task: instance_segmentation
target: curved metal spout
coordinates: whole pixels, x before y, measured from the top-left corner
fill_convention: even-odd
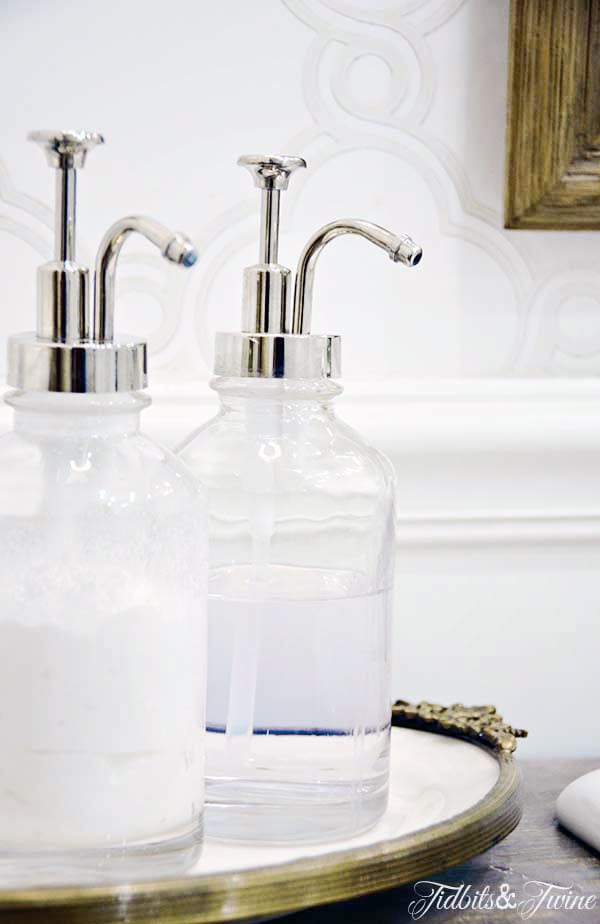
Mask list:
[[[294,297],[294,309],[292,323],[292,334],[306,334],[310,332],[312,305],[312,296],[315,266],[318,258],[326,244],[338,236],[346,234],[357,234],[385,250],[394,262],[400,262],[407,266],[416,266],[422,257],[422,249],[407,236],[396,235],[382,227],[364,220],[345,219],[333,222],[322,227],[309,240],[300,257],[297,268]]]
[[[92,323],[92,339],[100,341],[112,340],[114,333],[114,300],[116,267],[118,256],[127,237],[134,232],[140,233],[159,248],[163,256],[170,261],[190,268],[197,261],[197,253],[191,241],[184,235],[179,232],[174,232],[154,220],[144,217],[130,216],[119,220],[110,227],[102,239],[96,259],[94,293],[94,309]]]

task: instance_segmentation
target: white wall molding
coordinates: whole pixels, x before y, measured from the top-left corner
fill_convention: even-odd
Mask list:
[[[428,512],[421,515],[407,516],[399,512],[397,543],[400,548],[426,548],[434,546],[505,546],[509,545],[538,546],[589,543],[600,543],[600,508],[588,513],[576,510],[548,511],[535,510],[530,512],[521,510],[501,511],[491,508],[472,516],[458,508],[454,511],[440,516]]]
[[[338,415],[391,457],[398,475],[398,540],[400,547],[524,545],[570,544],[600,542],[600,382],[593,379],[448,379],[410,380],[349,381],[337,405]],[[194,428],[210,418],[217,408],[217,398],[205,382],[183,387],[161,386],[152,389],[153,404],[143,417],[145,431],[173,449]],[[0,427],[9,428],[11,411],[5,404],[0,411]]]
[[[348,382],[346,393],[338,401],[339,415],[389,454],[398,473],[399,512],[393,650],[393,696],[438,701],[493,702],[516,724],[531,729],[523,753],[536,756],[597,754],[597,743],[590,731],[593,726],[593,705],[600,694],[596,665],[600,559],[600,384],[592,380],[450,380],[410,381]],[[154,405],[143,413],[145,431],[172,446],[213,414],[217,400],[205,384],[188,388],[153,388]],[[558,713],[548,707],[559,683]],[[0,411],[0,423],[9,426],[9,408]],[[586,698],[581,702],[581,682],[586,685]],[[556,714],[568,717],[556,724]]]

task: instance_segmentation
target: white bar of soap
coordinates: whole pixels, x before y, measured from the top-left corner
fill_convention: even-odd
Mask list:
[[[600,768],[578,778],[569,784],[558,797],[556,805],[556,815],[560,823],[578,837],[600,852]]]

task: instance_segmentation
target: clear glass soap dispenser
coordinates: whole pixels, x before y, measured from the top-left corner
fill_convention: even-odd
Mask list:
[[[394,477],[388,461],[335,416],[333,401],[340,392],[340,338],[311,333],[311,293],[315,264],[325,244],[341,234],[357,234],[382,248],[395,261],[411,267],[419,262],[422,250],[410,240],[366,221],[344,220],[323,227],[309,240],[299,260],[293,301],[291,271],[278,263],[279,199],[293,171],[306,165],[302,158],[249,156],[238,161],[250,170],[262,196],[260,263],[244,271],[242,332],[217,334],[214,387],[221,401],[219,414],[182,444],[181,455],[209,492],[209,618],[207,728],[207,833],[240,840],[314,841],[345,836],[371,826],[383,812],[387,801],[390,716],[389,664],[394,550]]]
[[[140,433],[140,412],[151,402],[139,392],[146,387],[146,344],[140,339],[113,335],[114,274],[120,247],[131,232],[140,232],[176,264],[191,266],[197,257],[188,239],[147,218],[129,217],[110,227],[99,248],[92,301],[88,289],[89,271],[75,262],[75,177],[89,150],[103,139],[93,132],[33,132],[56,173],[56,247],[54,260],[38,268],[37,332],[14,335],[8,341],[8,402],[14,409],[14,429],[0,440],[0,874],[5,884],[33,866],[37,883],[42,875],[62,879],[155,875],[179,870],[196,856],[203,820],[204,744],[206,513],[202,492],[181,461]]]

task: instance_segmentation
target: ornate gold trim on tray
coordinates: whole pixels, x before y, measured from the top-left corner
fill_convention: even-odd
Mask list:
[[[528,731],[509,726],[498,713],[495,707],[490,705],[468,707],[458,703],[445,707],[424,701],[415,705],[399,699],[393,706],[393,723],[398,726],[426,729],[439,733],[462,737],[510,753],[516,751],[517,739],[527,737]]]
[[[343,900],[412,882],[459,864],[483,852],[513,831],[521,817],[519,771],[512,757],[516,738],[526,734],[504,723],[493,707],[441,706],[425,702],[414,705],[400,700],[393,708],[392,725],[424,732],[469,739],[473,747],[483,746],[498,764],[498,778],[488,793],[477,803],[451,818],[403,836],[356,847],[341,847],[331,852],[255,868],[197,875],[166,882],[156,881],[118,885],[82,887],[32,888],[0,891],[0,924],[102,924],[124,922],[131,924],[196,924],[266,917]]]

